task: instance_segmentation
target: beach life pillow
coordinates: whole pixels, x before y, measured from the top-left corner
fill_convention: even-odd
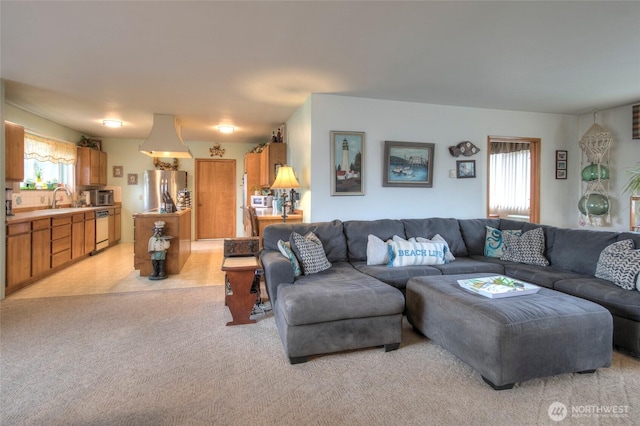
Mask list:
[[[632,290],[638,286],[640,270],[640,250],[635,249],[633,240],[629,239],[616,242],[603,249],[599,257],[596,269],[595,276],[599,278],[611,281],[618,286],[627,290]]]
[[[409,242],[393,241],[388,245],[389,261],[387,266],[392,267],[396,267],[418,265],[434,265],[447,263],[445,256],[448,249],[446,244],[433,242]]]
[[[508,233],[512,235],[520,236],[523,232],[520,230],[500,230],[486,225],[486,232],[484,250],[484,256],[489,257],[501,258],[504,253],[504,242],[502,237],[503,233]]]
[[[542,266],[549,266],[549,261],[543,256],[545,246],[544,233],[542,228],[535,228],[520,235],[520,236],[507,233],[503,233],[502,236],[505,247],[503,255],[499,258],[502,260]]]
[[[300,265],[295,255],[291,249],[290,242],[286,242],[282,240],[277,241],[277,246],[282,255],[288,258],[292,266],[295,277],[300,276],[302,274],[301,270]]]
[[[431,239],[429,239],[422,237],[417,237],[414,239],[418,242],[436,242],[445,244],[447,246],[447,250],[445,254],[445,259],[447,263],[455,260],[454,256],[449,248],[448,244],[444,238],[439,234],[435,234]]]
[[[290,240],[291,248],[299,262],[304,275],[308,275],[320,272],[330,268],[332,266],[325,254],[323,245],[319,238],[312,232],[310,232],[303,236],[293,231],[290,236]]]
[[[388,245],[392,240],[384,241],[373,234],[368,235],[367,250],[367,265],[386,265],[388,262]]]

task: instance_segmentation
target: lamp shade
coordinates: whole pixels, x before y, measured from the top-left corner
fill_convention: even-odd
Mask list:
[[[296,178],[292,167],[284,165],[279,168],[277,176],[271,188],[272,189],[288,189],[299,188],[300,186]]]

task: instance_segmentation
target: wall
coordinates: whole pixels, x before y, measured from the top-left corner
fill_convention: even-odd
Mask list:
[[[294,167],[301,188],[298,191],[301,195],[298,207],[303,210],[303,220],[307,221],[311,211],[311,193],[309,189],[311,186],[311,151],[309,148],[311,144],[311,96],[304,103],[287,122],[287,155],[288,163]]]
[[[569,169],[576,170],[579,166],[576,143],[579,121],[578,116],[507,111],[378,100],[319,94],[315,94],[287,121],[292,166],[303,174],[305,184],[302,189],[303,199],[308,206],[304,221],[324,221],[338,218],[342,220],[358,219],[440,217],[474,218],[486,216],[486,189],[487,135],[533,137],[541,138],[541,222],[558,226],[575,227],[578,221],[573,202],[567,202],[567,193],[575,193],[579,183],[579,176],[572,172],[567,180],[555,180],[555,149],[569,150]],[[384,140],[435,143],[433,188],[390,188],[382,186]],[[330,134],[332,130],[365,132],[364,173],[365,196],[330,196]],[[476,179],[449,178],[449,172],[462,157],[451,157],[447,147],[469,139],[482,150],[477,155],[463,158],[476,160]]]
[[[631,194],[621,192],[628,180],[626,173],[637,166],[640,162],[640,140],[632,140],[632,104],[612,109],[597,112],[596,121],[603,129],[612,135],[613,141],[610,151],[610,171],[609,188],[611,223],[602,227],[613,230],[629,230],[629,198]],[[579,130],[575,145],[577,146],[578,142],[594,123],[594,114],[585,114],[580,117]],[[583,165],[578,162],[577,166],[569,172],[579,175]],[[578,181],[577,193],[582,194],[582,183]],[[584,155],[584,166],[589,165]],[[576,156],[581,156],[579,149]],[[577,206],[577,199],[575,205]]]

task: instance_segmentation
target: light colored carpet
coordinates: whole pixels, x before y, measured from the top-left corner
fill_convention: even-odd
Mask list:
[[[261,317],[256,325],[225,327],[230,315],[224,304],[223,286],[37,299],[8,299],[1,302],[1,425],[391,425],[438,425],[637,424],[640,419],[640,360],[614,352],[613,366],[590,375],[567,374],[520,383],[512,390],[496,392],[486,385],[477,373],[443,349],[413,331],[405,321],[401,349],[388,353],[376,348],[315,357],[305,364],[291,366],[285,358],[272,315]],[[547,412],[553,402],[563,402],[569,413],[561,423],[554,422]],[[616,416],[602,412],[616,410]]]

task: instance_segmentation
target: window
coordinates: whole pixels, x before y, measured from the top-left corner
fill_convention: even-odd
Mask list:
[[[47,188],[47,182],[50,188],[55,184],[62,183],[69,187],[74,188],[75,179],[76,146],[70,142],[58,141],[48,137],[39,136],[29,132],[25,132],[25,158],[24,162],[25,178],[25,182],[20,186],[28,186],[38,188]]]

